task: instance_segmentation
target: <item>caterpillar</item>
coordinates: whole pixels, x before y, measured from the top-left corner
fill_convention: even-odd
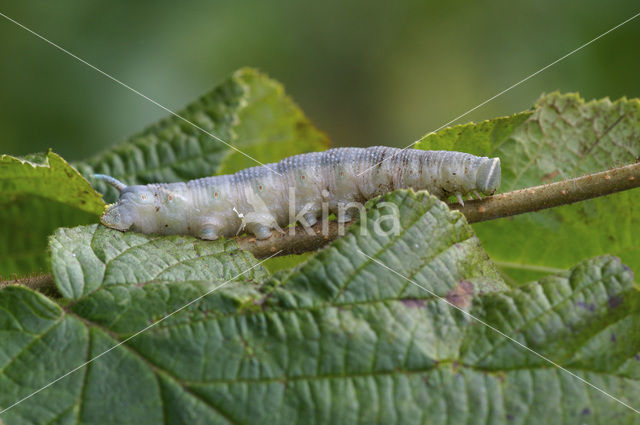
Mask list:
[[[338,222],[351,221],[349,207],[395,189],[408,188],[427,191],[441,199],[454,196],[463,204],[463,195],[492,195],[500,185],[501,176],[500,159],[474,156],[466,153],[446,151],[428,151],[382,147],[363,148],[338,148],[288,157],[277,163],[245,169],[234,174],[202,178],[186,182],[128,186],[112,177],[99,174],[95,175],[120,191],[119,201],[106,207],[100,219],[102,225],[122,231],[133,230],[148,234],[188,234],[204,239],[213,240],[223,236],[234,236],[244,230],[259,239],[269,238],[274,229],[304,220],[308,226],[313,226],[328,203],[328,211],[338,214]]]

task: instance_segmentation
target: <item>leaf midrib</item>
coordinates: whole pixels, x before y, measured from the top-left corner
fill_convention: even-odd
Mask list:
[[[85,325],[88,333],[89,348],[91,344],[91,328],[103,333],[105,337],[113,341],[116,341],[116,345],[125,349],[148,366],[157,376],[162,374],[178,383],[188,394],[201,401],[215,413],[232,424],[238,424],[234,420],[217,408],[189,390],[182,382],[170,372],[158,366],[126,343],[122,343],[120,339],[109,330],[70,311],[64,310],[60,317],[63,318],[67,315],[78,320]],[[161,384],[159,384],[160,400],[164,403],[162,399],[162,391]],[[85,384],[81,389],[81,393],[84,394]],[[88,364],[83,369],[88,370]],[[164,409],[163,414],[164,417]]]

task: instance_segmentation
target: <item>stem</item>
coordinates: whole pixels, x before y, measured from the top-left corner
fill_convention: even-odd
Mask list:
[[[244,236],[237,239],[238,246],[242,249],[250,252],[257,258],[265,258],[280,250],[282,251],[278,255],[300,254],[317,249],[325,245],[334,240],[338,237],[344,235],[346,228],[358,220],[353,220],[350,222],[340,224],[334,221],[325,222],[326,227],[323,235],[322,222],[318,222],[307,231],[303,226],[297,226],[293,229],[285,229],[284,233],[279,233],[273,232],[270,238],[263,240],[258,240],[252,236]],[[292,230],[291,234],[288,230]]]
[[[39,274],[37,275],[29,276],[7,280],[0,280],[0,289],[1,289],[7,286],[24,286],[36,291],[38,291],[53,296],[57,296],[57,291],[54,284],[53,278],[51,274]]]
[[[500,194],[477,200],[467,201],[462,207],[458,202],[449,204],[449,208],[463,212],[469,223],[473,223],[556,207],[635,188],[640,186],[640,162],[585,176],[558,182]],[[309,236],[301,226],[296,227],[295,235],[286,234],[275,236],[261,241],[251,237],[238,238],[238,243],[241,248],[249,251],[259,258],[264,258],[279,250],[283,251],[278,255],[296,254],[317,249],[327,244],[338,236],[339,225],[335,222],[329,222],[327,237],[320,234],[321,222],[312,228],[316,234]]]
[[[640,162],[585,176],[549,184],[504,193],[477,200],[467,201],[463,207],[457,203],[448,204],[450,208],[462,212],[470,223],[478,222],[521,214],[573,203],[635,188],[640,186]],[[335,222],[328,222],[323,236],[321,221],[312,227],[313,232],[309,233],[301,226],[296,227],[294,232],[289,233],[287,228],[283,234],[274,233],[268,240],[258,240],[251,236],[246,236],[236,239],[239,247],[250,252],[257,258],[266,258],[279,250],[283,251],[278,255],[299,254],[320,248],[343,234],[346,227],[354,222],[339,224]],[[40,275],[5,281],[0,280],[0,288],[11,285],[22,285],[47,294],[57,294],[51,274]]]
[[[462,212],[470,223],[478,222],[556,207],[635,188],[640,186],[640,162],[602,172],[558,182],[504,193],[478,200],[468,201],[463,207],[456,203],[449,206]]]

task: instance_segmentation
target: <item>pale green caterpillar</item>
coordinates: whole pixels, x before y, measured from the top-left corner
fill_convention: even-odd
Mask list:
[[[323,204],[342,221],[350,220],[349,209],[354,203],[362,202],[395,189],[406,188],[425,190],[442,199],[455,195],[462,204],[462,197],[473,193],[478,196],[493,194],[501,184],[500,158],[479,157],[465,153],[445,151],[402,150],[388,147],[339,148],[321,152],[296,155],[273,164],[245,169],[234,174],[203,178],[183,183],[157,184],[127,186],[110,176],[95,175],[120,191],[120,198],[116,203],[108,206],[101,218],[102,225],[122,231],[131,230],[149,234],[189,234],[200,238],[213,240],[221,236],[233,236],[245,230],[260,239],[267,239],[274,228],[280,228],[303,219],[309,227],[316,223],[323,210]]]

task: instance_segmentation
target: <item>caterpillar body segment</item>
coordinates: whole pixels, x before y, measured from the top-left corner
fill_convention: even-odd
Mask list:
[[[128,186],[109,176],[95,175],[120,191],[119,201],[107,207],[101,218],[102,225],[123,231],[132,230],[144,233],[173,234],[189,234],[204,239],[216,239],[221,236],[230,237],[246,230],[260,239],[268,238],[272,231],[302,220],[310,227],[323,215],[323,209],[336,213],[339,221],[349,221],[350,204],[359,203],[395,189],[406,188],[428,191],[442,200],[455,195],[462,204],[462,197],[472,193],[493,194],[500,185],[500,158],[478,157],[470,154],[446,151],[403,150],[387,147],[365,148],[337,148],[326,151],[293,156],[276,163],[242,170],[234,174],[202,178],[183,183],[157,184]]]

